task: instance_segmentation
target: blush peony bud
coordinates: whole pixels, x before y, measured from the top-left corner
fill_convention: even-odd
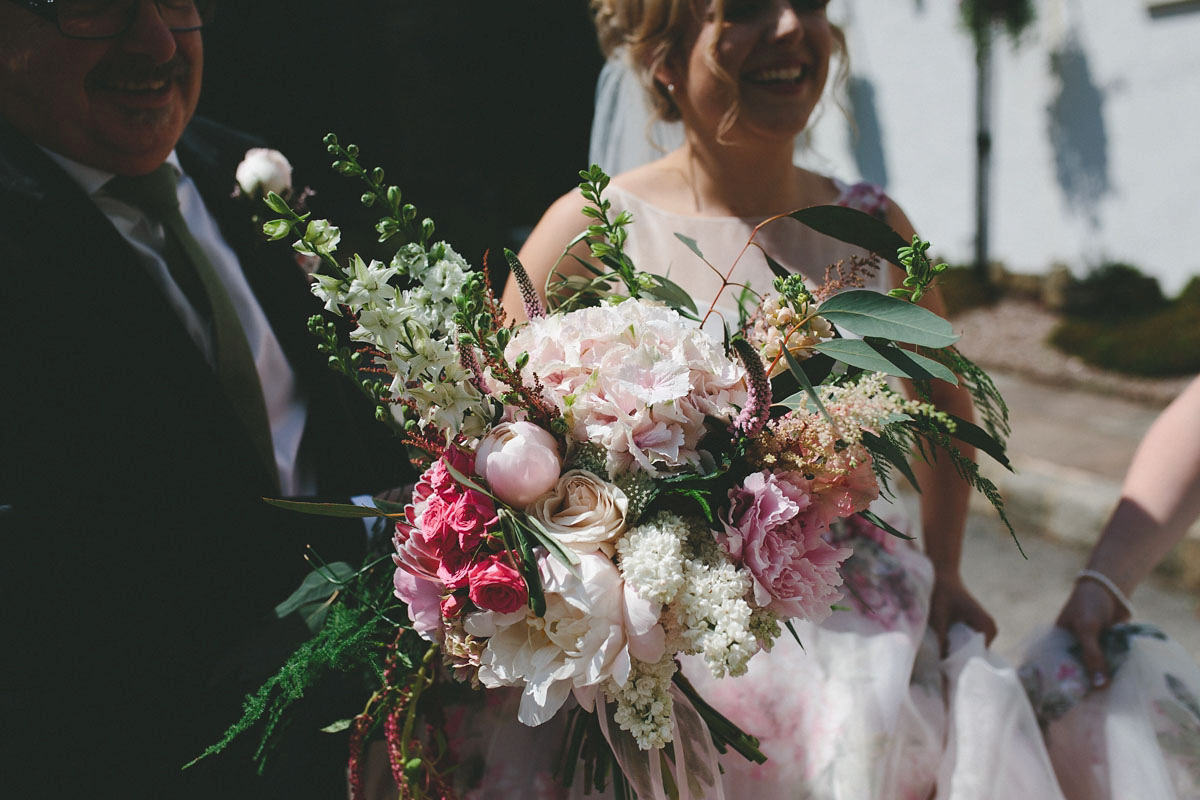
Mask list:
[[[505,503],[517,508],[523,508],[556,485],[561,471],[561,461],[556,440],[549,432],[529,422],[519,421],[499,424],[482,440],[476,451],[475,472],[486,480],[493,493]]]
[[[292,189],[292,165],[279,151],[265,148],[251,148],[235,171],[235,179],[242,193],[252,197],[263,197],[271,191],[285,197],[289,195]]]

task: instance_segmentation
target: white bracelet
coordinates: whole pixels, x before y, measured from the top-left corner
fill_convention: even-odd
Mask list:
[[[1083,569],[1076,575],[1076,581],[1083,579],[1090,579],[1104,586],[1117,600],[1124,608],[1128,614],[1132,619],[1136,616],[1133,605],[1129,599],[1124,593],[1108,576],[1100,572],[1089,569]]]

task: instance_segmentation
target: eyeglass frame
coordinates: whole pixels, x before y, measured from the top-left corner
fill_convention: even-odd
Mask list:
[[[9,0],[34,14],[54,23],[61,35],[67,38],[85,41],[100,41],[117,38],[128,32],[136,19],[139,0],[133,0],[130,7],[132,13],[123,27],[114,33],[104,36],[80,36],[64,31],[58,17],[55,0]],[[203,0],[192,0],[201,19],[199,25],[178,28],[170,27],[172,33],[192,32],[203,29],[207,12],[212,4]],[[153,1],[161,16],[160,0]]]

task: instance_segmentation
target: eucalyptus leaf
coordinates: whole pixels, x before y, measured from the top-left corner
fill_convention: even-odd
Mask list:
[[[793,273],[770,256],[764,250],[763,254],[769,267],[776,278],[787,278]]]
[[[792,212],[789,216],[814,230],[847,243],[861,247],[876,254],[897,266],[901,266],[898,255],[899,248],[911,245],[885,223],[870,214],[844,206],[826,205],[811,207]]]
[[[694,319],[698,319],[698,312],[694,300],[689,293],[666,277],[655,275],[650,275],[654,285],[645,290],[647,294],[664,302],[685,316]]]
[[[941,363],[920,354],[903,349],[889,343],[885,344],[867,341],[879,352],[887,358],[895,365],[909,372],[915,378],[924,380],[934,378],[942,380],[953,385],[958,385],[958,380],[954,372]]]
[[[343,518],[355,518],[362,519],[374,517],[395,517],[400,515],[386,512],[380,509],[349,504],[299,501],[270,498],[263,498],[267,503],[283,509],[324,516]]]
[[[342,585],[356,574],[356,570],[346,562],[333,562],[323,566],[318,570],[309,573],[298,588],[290,596],[275,607],[276,616],[282,618],[308,605],[325,603]]]
[[[784,407],[794,411],[809,411],[810,395],[804,391],[800,391],[780,401],[776,401],[774,405]]]
[[[703,260],[706,260],[695,239],[692,238],[679,233],[675,233],[676,238],[682,242],[696,255]]]
[[[783,354],[791,372],[826,420],[832,422],[832,418],[818,396],[813,385],[803,367],[797,359],[785,348]]]
[[[857,339],[835,339],[816,344],[814,349],[847,364],[867,371],[880,372],[898,377],[911,379],[917,377],[898,366],[865,341]]]
[[[354,721],[351,717],[344,719],[338,720],[320,729],[321,732],[333,734],[341,732],[350,728]]]
[[[579,556],[574,550],[564,547],[536,518],[527,515],[523,517],[515,518],[519,526],[529,531],[540,544],[545,547],[554,556],[566,565],[573,575],[582,579],[582,575],[578,571],[578,566],[581,562]]]
[[[900,342],[934,348],[952,346],[960,337],[954,332],[950,323],[933,312],[903,300],[870,290],[852,290],[836,294],[821,304],[818,313],[832,323],[862,336],[874,336]]]
[[[467,488],[474,490],[483,494],[494,500],[498,500],[489,490],[473,479],[467,476],[453,466],[449,461],[443,460],[443,464],[450,475],[461,485]]]

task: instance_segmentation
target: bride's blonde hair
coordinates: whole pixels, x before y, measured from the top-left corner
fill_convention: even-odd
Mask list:
[[[658,118],[668,122],[680,121],[680,112],[667,88],[655,76],[669,59],[679,54],[690,25],[711,9],[718,25],[724,20],[725,0],[589,0],[600,47],[607,58],[621,48],[625,48],[630,62],[645,90],[653,112]],[[838,90],[848,81],[850,69],[844,33],[837,25],[831,25],[839,64],[834,83]],[[731,96],[736,97],[735,80],[716,63],[715,50],[705,54],[705,60],[714,75],[731,89]],[[719,134],[727,132],[736,119],[739,109],[736,99],[721,122]]]

